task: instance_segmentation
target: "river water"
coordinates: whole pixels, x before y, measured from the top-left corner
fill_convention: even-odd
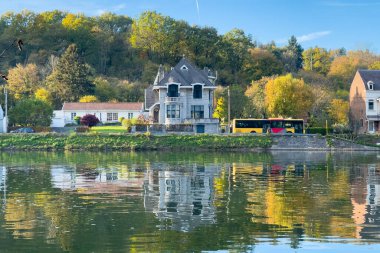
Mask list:
[[[380,155],[376,153],[277,152],[265,153],[144,153],[10,153],[2,152],[0,158],[0,252],[345,252],[367,252],[380,251]]]

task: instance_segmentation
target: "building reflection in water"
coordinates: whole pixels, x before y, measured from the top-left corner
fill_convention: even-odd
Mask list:
[[[51,169],[52,184],[54,188],[58,188],[64,190],[75,191],[82,194],[98,194],[102,193],[120,195],[140,195],[143,188],[145,173],[145,169],[140,169],[136,166],[126,167],[128,166],[121,166],[118,168],[94,168],[88,169],[59,166],[55,166],[53,165]]]
[[[168,229],[182,231],[190,231],[199,226],[203,225],[207,225],[215,223],[215,207],[213,206],[214,192],[214,177],[218,174],[220,167],[213,165],[202,165],[194,164],[186,168],[172,167],[168,165],[164,165],[157,168],[153,168],[148,171],[148,178],[145,185],[144,204],[146,210],[155,213],[161,223],[160,229]]]

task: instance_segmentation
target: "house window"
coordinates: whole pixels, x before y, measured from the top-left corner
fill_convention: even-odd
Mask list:
[[[170,97],[179,97],[178,89],[178,85],[174,84],[170,84],[169,86],[168,84],[168,91],[167,96]]]
[[[204,117],[204,106],[202,105],[194,105],[192,106],[191,107],[191,114],[192,118],[197,119],[203,119]]]
[[[368,110],[374,110],[374,100],[369,100],[368,103]]]
[[[171,104],[167,105],[167,118],[180,118],[180,108],[178,104]]]
[[[117,121],[118,119],[118,113],[107,113],[107,121]]]
[[[128,113],[128,119],[132,119],[133,117],[133,113]]]
[[[202,85],[194,85],[193,88],[193,98],[196,99],[201,99],[202,97]]]
[[[75,111],[74,113],[71,113],[71,120],[75,120],[74,119],[76,115]]]
[[[374,122],[373,121],[369,121],[369,131],[372,132],[374,131]]]

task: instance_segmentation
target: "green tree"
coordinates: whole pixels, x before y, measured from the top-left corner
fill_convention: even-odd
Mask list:
[[[231,70],[233,78],[233,83],[237,83],[240,81],[238,76],[239,72],[242,68],[243,64],[246,59],[248,55],[248,49],[254,47],[254,45],[252,42],[251,36],[245,34],[244,30],[238,29],[233,29],[225,34],[222,39],[222,48],[223,46],[222,54],[225,59],[225,61]]]
[[[167,49],[167,42],[171,39],[170,32],[170,28],[173,24],[173,20],[167,16],[163,16],[155,12],[148,11],[141,14],[139,18],[133,21],[131,34],[130,39],[131,45],[135,48],[141,49],[148,53],[152,52],[158,54],[162,59]]]
[[[302,54],[303,50],[302,46],[298,43],[296,37],[294,36],[290,36],[292,37],[288,40],[288,44],[285,48],[285,53],[284,51],[283,56],[285,63],[285,67],[286,71],[291,72],[296,72],[300,69],[302,68],[303,61]]]
[[[50,104],[41,100],[37,99],[24,99],[17,102],[15,106],[9,110],[9,114],[10,120],[10,124],[14,125],[29,126],[33,127],[36,126],[50,126],[53,113],[53,109]]]
[[[244,78],[246,82],[249,82],[259,80],[263,77],[281,74],[284,71],[282,63],[269,51],[264,49],[258,48],[249,49],[249,55],[243,68],[245,78]]]
[[[265,100],[268,112],[270,116],[275,117],[293,117],[295,118],[306,117],[311,108],[314,99],[310,87],[306,86],[302,79],[296,79],[290,74],[287,75],[278,77],[274,79],[269,81],[266,85],[265,90]]]
[[[81,59],[78,54],[77,47],[72,43],[67,49],[60,59],[56,67],[50,76],[48,76],[47,81],[48,86],[51,93],[56,107],[60,107],[63,102],[73,102],[78,100],[82,94],[92,94],[93,92],[94,86],[90,79],[91,73],[89,68]]]
[[[314,47],[316,48],[311,48],[306,50],[302,52],[303,60],[303,68],[306,70],[310,71],[314,71],[321,74],[326,75],[329,71],[331,63],[331,59],[330,54],[326,49],[318,47]]]

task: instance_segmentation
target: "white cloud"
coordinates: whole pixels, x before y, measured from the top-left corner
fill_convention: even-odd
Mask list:
[[[304,35],[296,36],[297,42],[301,43],[304,42],[315,40],[317,39],[328,35],[331,34],[331,31],[322,31],[318,32],[315,32]],[[274,41],[278,44],[284,44],[288,42],[288,39],[283,39],[285,38]]]
[[[301,43],[302,42],[304,42],[314,40],[331,34],[331,31],[320,31],[322,32],[318,32],[310,33],[305,35],[297,36],[297,41]]]

